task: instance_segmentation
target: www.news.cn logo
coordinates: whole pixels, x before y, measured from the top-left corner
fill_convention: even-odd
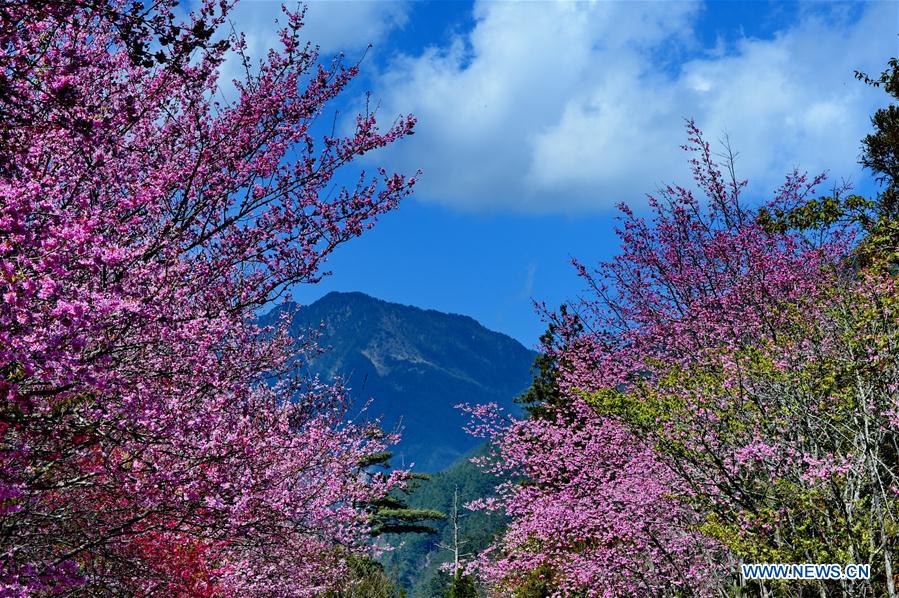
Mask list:
[[[803,564],[741,564],[743,579],[748,580],[818,580],[822,579],[839,580],[864,580],[870,578],[870,565],[864,564],[849,564],[844,566],[837,564],[816,564],[807,563]]]

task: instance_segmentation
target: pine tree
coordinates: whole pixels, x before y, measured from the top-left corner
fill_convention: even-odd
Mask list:
[[[564,365],[559,363],[557,355],[565,345],[565,341],[557,334],[562,327],[555,321],[550,323],[540,339],[543,350],[536,358],[531,369],[533,377],[532,384],[524,394],[517,398],[516,402],[520,403],[532,418],[540,419],[552,416],[564,401],[558,385],[557,376],[558,369]],[[577,316],[569,312],[568,305],[562,304],[557,317],[558,322],[567,321],[572,330],[580,331]]]
[[[370,532],[372,536],[379,536],[383,534],[403,534],[414,533],[437,534],[438,530],[427,522],[446,519],[446,515],[439,511],[431,509],[418,509],[409,507],[405,498],[418,486],[418,482],[431,480],[428,474],[414,473],[409,473],[410,481],[400,492],[384,496],[368,504],[368,509],[371,514],[370,522]],[[390,467],[389,463],[392,453],[384,451],[370,455],[359,464],[362,468],[380,467],[385,469]]]
[[[856,78],[876,88],[881,88],[891,96],[891,104],[876,111],[870,120],[875,130],[862,140],[862,152],[860,163],[874,173],[876,181],[884,187],[873,203],[876,209],[877,219],[874,226],[868,226],[868,236],[862,248],[864,259],[869,262],[878,260],[894,272],[899,268],[899,107],[894,100],[899,100],[899,60],[894,57],[888,62],[888,66],[877,79],[856,71]]]
[[[862,139],[863,149],[860,163],[874,173],[878,182],[885,185],[878,202],[881,214],[894,220],[899,214],[899,108],[894,101],[890,105],[875,112],[871,119],[875,131]],[[856,78],[876,88],[881,88],[895,100],[899,100],[899,60],[894,57],[889,60],[888,67],[875,79],[862,72],[856,72]]]

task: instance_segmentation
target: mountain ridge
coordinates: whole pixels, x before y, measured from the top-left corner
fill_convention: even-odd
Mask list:
[[[469,316],[385,301],[359,292],[338,292],[334,291],[307,305],[287,302],[261,317],[262,323],[274,323],[284,312],[291,314],[290,333],[296,336],[318,329],[320,345],[327,350],[310,362],[310,371],[327,380],[344,379],[356,404],[372,403],[368,411],[382,416],[384,429],[402,426],[402,440],[395,449],[398,463],[407,466],[412,462],[419,471],[438,471],[448,466],[479,443],[462,430],[466,419],[454,406],[459,403],[495,402],[514,413],[517,409],[513,399],[527,388],[531,380],[530,369],[536,354],[508,335],[488,329]]]

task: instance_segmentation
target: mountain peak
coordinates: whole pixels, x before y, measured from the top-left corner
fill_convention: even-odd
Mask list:
[[[330,291],[319,299],[318,301],[355,301],[353,302],[363,301],[385,303],[385,301],[359,291]]]
[[[363,305],[384,307],[388,309],[406,310],[428,314],[432,314],[438,317],[451,318],[456,318],[470,322],[485,330],[489,330],[470,316],[453,312],[443,312],[435,309],[418,307],[413,305],[383,300],[359,291],[331,291],[306,307],[310,309],[323,304],[335,304]],[[491,331],[491,333],[509,336],[501,332]]]
[[[480,403],[492,401],[514,410],[513,399],[526,389],[531,380],[530,370],[535,354],[507,335],[489,330],[470,317],[389,302],[358,292],[331,292],[307,306],[282,306],[262,318],[267,321],[286,309],[292,312],[291,333],[298,335],[323,324],[320,344],[328,350],[311,363],[312,370],[327,379],[344,379],[358,405],[373,400],[368,412],[383,416],[383,425],[387,430],[401,423],[403,440],[397,448],[397,464],[415,462],[416,469],[433,471],[445,467],[477,443],[462,430],[465,419],[453,406],[461,402]]]

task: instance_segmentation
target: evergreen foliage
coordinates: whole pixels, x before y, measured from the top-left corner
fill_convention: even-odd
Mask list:
[[[436,534],[440,532],[432,523],[447,518],[443,512],[434,509],[410,507],[407,503],[407,498],[421,483],[431,480],[431,475],[418,473],[409,473],[407,479],[410,480],[404,487],[368,503],[368,508],[371,513],[370,523],[370,533],[374,536],[385,534]],[[389,470],[392,452],[383,451],[366,457],[362,463],[362,467],[382,467]]]
[[[440,532],[436,535],[410,535],[390,540],[396,548],[380,557],[387,572],[402,586],[407,588],[412,598],[430,598],[443,595],[432,588],[440,587],[442,592],[451,586],[452,576],[440,571],[440,566],[450,561],[453,556],[439,546],[451,544],[451,530],[446,519],[432,523]],[[445,513],[451,512],[454,489],[458,487],[462,503],[491,494],[496,481],[494,477],[482,471],[468,459],[486,454],[486,447],[481,447],[446,470],[431,475],[431,480],[423,483],[412,491],[407,501],[410,508],[439,511]],[[460,534],[467,543],[465,547],[466,552],[476,553],[486,548],[505,524],[505,517],[498,513],[478,512],[467,513],[460,521]]]

